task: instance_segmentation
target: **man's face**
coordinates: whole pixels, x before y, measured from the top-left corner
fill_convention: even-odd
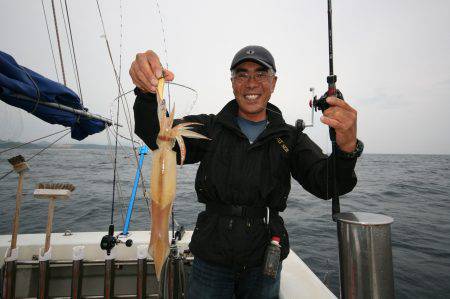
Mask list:
[[[235,68],[231,79],[232,83],[233,92],[239,106],[239,116],[252,121],[260,121],[266,119],[266,107],[271,95],[275,88],[277,77],[265,67],[253,62],[248,61],[240,64]]]

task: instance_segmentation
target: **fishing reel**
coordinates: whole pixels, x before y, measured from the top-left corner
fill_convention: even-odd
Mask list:
[[[117,239],[114,235],[114,225],[112,224],[110,224],[108,231],[108,235],[103,236],[102,240],[101,241],[100,246],[102,250],[106,250],[108,256],[111,252],[117,243]]]
[[[125,243],[126,247],[130,247],[133,245],[133,241],[130,239],[128,239],[124,242],[114,235],[114,225],[110,224],[108,231],[108,235],[103,236],[102,241],[101,239],[100,247],[102,250],[106,250],[108,256],[111,252],[115,245],[121,243]]]
[[[317,98],[316,96],[311,100],[309,104],[311,108],[312,108],[316,111],[319,110],[323,112],[331,106],[326,102],[326,98],[329,97],[329,94],[333,95],[340,99],[344,100],[344,98],[342,94],[338,89],[333,89],[336,91],[333,93],[329,93],[328,91],[318,99]]]
[[[314,125],[314,112],[318,110],[316,109],[314,109],[312,105],[312,103],[316,103],[317,101],[317,97],[315,94],[315,89],[316,88],[312,87],[308,90],[311,92],[312,100],[310,100],[309,104],[311,108],[311,124],[306,124],[304,120],[302,119],[297,119],[295,123],[295,127],[299,132],[303,132],[303,130],[307,127],[313,127]]]

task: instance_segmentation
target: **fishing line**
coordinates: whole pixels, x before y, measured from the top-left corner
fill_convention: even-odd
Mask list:
[[[111,64],[114,72],[114,74],[118,88],[119,96],[123,93],[123,87],[116,69],[112,55],[108,37],[107,36],[105,26],[102,15],[101,10],[99,3],[99,1],[97,0],[96,2],[101,23],[103,30],[105,40]],[[136,165],[138,165],[138,155],[135,147],[134,146],[134,141],[132,125],[131,120],[131,114],[129,110],[128,103],[127,99],[124,97],[127,106],[125,110],[125,107],[123,102],[122,104],[124,107],[124,114],[125,116],[130,137],[133,141],[133,146],[132,148],[134,153]],[[118,109],[120,109],[119,106]],[[127,114],[128,111],[128,116]]]
[[[119,81],[121,80],[122,62],[122,39],[123,33],[123,15],[122,4],[122,0],[119,1],[120,13],[120,29],[119,48]]]
[[[59,75],[58,73],[56,61],[54,53],[53,45],[50,34],[47,17],[43,0],[41,0],[42,7],[45,21],[50,45],[53,60],[56,76],[59,83],[60,81]]]
[[[123,138],[132,142],[133,154],[134,154],[137,167],[139,165],[136,154],[136,149],[135,145],[140,143],[134,140],[131,130],[129,133],[131,138],[127,138],[119,133],[118,134],[118,130],[116,130],[115,133],[122,138]],[[140,182],[143,194],[143,197],[146,199],[147,207],[148,205],[146,194],[146,187],[144,179],[142,172],[140,172]],[[120,98],[124,98],[127,102],[127,98],[123,96],[125,95],[132,92],[134,90],[130,90],[126,92],[122,94],[121,94],[113,100],[110,106],[110,115],[112,115],[112,109],[114,102]],[[128,107],[128,102],[126,106],[127,110],[126,110],[122,100],[122,104],[124,111],[125,117],[127,121],[127,123],[131,123],[131,116],[127,116],[126,111],[128,110],[128,114],[132,115],[131,114]]]
[[[160,18],[160,22],[163,40],[164,49],[166,65],[166,69],[169,69],[168,58],[168,53],[167,49],[166,36],[165,32],[164,23],[158,0],[155,0],[155,1],[157,8],[158,14]],[[168,106],[170,109],[171,105],[171,99],[170,88],[168,84],[167,88],[168,92]]]
[[[112,198],[111,215],[111,219],[110,224],[113,225],[114,223],[114,214],[115,196],[116,182],[117,154],[118,137],[117,136],[118,128],[116,124],[117,133],[116,131],[115,142],[114,162],[113,171],[114,171],[113,178],[113,191]],[[116,123],[118,123],[119,119],[119,114],[120,108],[119,104],[120,100],[118,100],[117,105]]]
[[[119,95],[123,92],[123,88],[115,66],[110,47],[109,40],[107,36],[105,26],[102,15],[101,10],[99,3],[99,1],[97,0],[96,2],[100,19],[103,30],[105,40],[110,60],[113,70],[116,81],[116,83],[118,86],[118,91]],[[126,118],[128,130],[129,130],[130,138],[134,141],[131,120],[127,115],[126,109],[124,107],[124,114]],[[135,146],[134,148],[134,143],[133,141],[133,147],[132,147],[135,158],[136,165],[138,165],[138,156]],[[141,185],[144,186],[143,183],[143,179],[141,176]],[[116,145],[117,143],[117,132],[116,134]],[[119,103],[117,109],[119,110],[120,108]],[[129,110],[128,106],[127,106],[129,115]],[[128,103],[127,100],[126,103]],[[117,121],[118,123],[118,118]],[[117,130],[118,132],[118,127]]]
[[[121,208],[122,226],[124,223],[124,218],[123,211],[125,207],[124,205],[123,198],[124,198],[122,188],[120,177],[118,172],[117,175],[117,189],[119,196],[118,196],[120,200],[121,204]],[[108,155],[111,163],[115,162],[114,161],[113,148],[111,141],[110,133],[111,128],[107,126],[106,130],[106,134],[108,142]]]

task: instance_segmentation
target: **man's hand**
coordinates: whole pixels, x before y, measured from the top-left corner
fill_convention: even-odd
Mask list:
[[[144,92],[150,92],[155,93],[158,83],[158,79],[164,76],[166,81],[171,81],[174,79],[174,75],[171,71],[163,69],[159,58],[155,52],[149,50],[143,53],[138,53],[130,68],[129,73],[131,77],[134,84],[140,89]]]
[[[330,107],[323,112],[323,116],[321,116],[321,122],[335,129],[336,135],[336,142],[339,147],[339,149],[345,152],[351,152],[355,150],[357,141],[356,139],[357,127],[357,111],[344,101],[333,96],[334,97],[328,97],[326,100]]]

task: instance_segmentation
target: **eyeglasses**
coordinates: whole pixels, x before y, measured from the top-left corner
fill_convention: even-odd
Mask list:
[[[247,82],[252,78],[254,78],[256,82],[261,83],[267,82],[269,78],[273,76],[272,72],[266,71],[258,71],[253,74],[251,74],[247,72],[240,72],[234,73],[232,74],[232,78],[236,80],[238,83],[242,83]]]

